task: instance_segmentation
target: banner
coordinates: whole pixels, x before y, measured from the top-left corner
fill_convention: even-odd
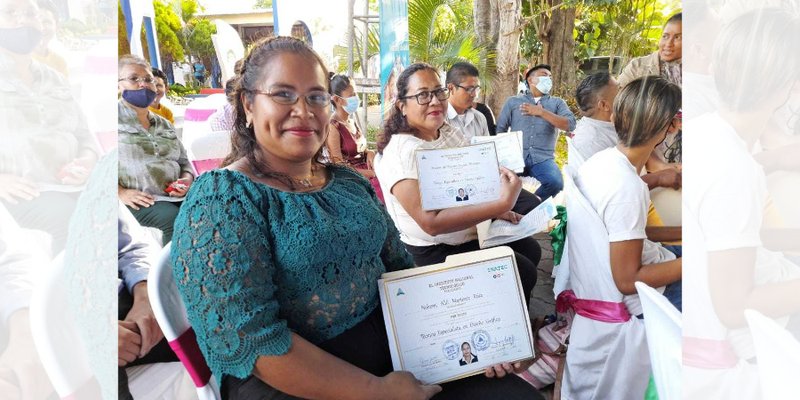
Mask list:
[[[215,19],[214,22],[217,28],[217,33],[212,36],[212,40],[219,63],[222,76],[221,80],[222,86],[231,78],[235,76],[234,68],[237,61],[244,58],[244,46],[238,32],[227,23],[219,19]]]
[[[379,31],[380,37],[380,56],[381,74],[380,72],[382,114],[384,119],[396,99],[396,80],[405,67],[409,65],[408,4],[408,0],[380,0],[380,27]]]

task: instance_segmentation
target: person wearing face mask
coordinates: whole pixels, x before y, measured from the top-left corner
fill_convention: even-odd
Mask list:
[[[81,112],[71,94],[69,85],[62,75],[33,58],[33,52],[41,42],[42,32],[39,9],[32,0],[0,0],[0,100],[0,200],[21,227],[45,231],[52,236],[52,254],[58,253],[63,247],[67,237],[68,223],[78,197],[78,191],[86,180],[97,159],[98,150]]]
[[[127,55],[120,58],[118,67],[119,79],[118,89],[122,95],[118,105],[119,163],[119,180],[118,195],[120,199],[129,209],[141,225],[161,229],[163,245],[172,239],[173,223],[181,203],[194,179],[193,170],[188,160],[187,153],[177,136],[171,122],[147,109],[156,97],[155,82],[150,64],[138,56]],[[160,196],[161,200],[156,202],[156,196]]]
[[[552,88],[552,79],[551,66],[541,63],[531,68],[526,72],[525,77],[529,90],[525,93],[509,98],[504,105],[497,122],[497,132],[516,131],[523,131],[523,156],[526,166],[524,174],[535,178],[542,184],[535,193],[543,200],[559,193],[563,187],[561,172],[554,160],[555,147],[558,131],[574,131],[576,122],[575,118],[564,100],[549,95]]]
[[[367,149],[367,140],[357,123],[355,118],[351,118],[360,105],[360,101],[349,78],[345,75],[330,73],[330,86],[331,102],[335,110],[331,118],[329,132],[326,142],[326,146],[331,161],[335,163],[343,163],[353,168],[360,174],[370,181],[380,200],[384,201],[378,180],[373,169],[374,152]]]

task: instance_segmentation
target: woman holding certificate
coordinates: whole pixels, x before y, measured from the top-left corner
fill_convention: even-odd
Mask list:
[[[398,99],[385,122],[383,134],[378,141],[378,150],[381,156],[376,166],[376,172],[381,183],[388,211],[400,231],[401,238],[417,266],[429,265],[443,262],[447,256],[480,249],[477,237],[476,225],[485,220],[500,218],[516,224],[522,216],[510,210],[517,204],[522,185],[515,173],[505,168],[500,167],[501,183],[499,200],[473,205],[430,211],[423,210],[415,151],[423,149],[441,149],[470,145],[460,133],[445,123],[449,90],[441,84],[437,70],[428,64],[416,63],[403,70],[397,81]],[[537,279],[536,266],[540,260],[541,250],[535,239],[528,237],[508,244],[516,253],[516,258],[524,293],[528,299]],[[464,202],[467,198],[466,194],[456,200]]]
[[[438,386],[421,384],[410,372],[392,372],[392,365],[376,282],[383,272],[413,267],[398,238],[398,233],[367,180],[349,168],[320,163],[318,157],[329,131],[330,101],[328,73],[321,58],[301,41],[294,38],[280,37],[258,41],[244,61],[234,95],[236,110],[231,152],[221,168],[204,174],[194,183],[176,220],[172,251],[173,271],[201,350],[212,371],[219,380],[224,399],[428,399],[441,392],[436,398],[475,398],[468,395],[486,390],[501,398],[538,398],[514,379],[468,378]]]

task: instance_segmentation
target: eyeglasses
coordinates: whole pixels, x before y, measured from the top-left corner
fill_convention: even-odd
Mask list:
[[[417,94],[398,98],[401,100],[412,98],[416,98],[417,103],[420,105],[425,105],[429,104],[432,100],[434,95],[440,101],[448,100],[450,93],[447,88],[440,88],[432,91],[424,91]]]
[[[38,14],[33,8],[28,8],[17,10],[7,8],[7,9],[0,10],[0,20],[6,21],[10,21],[31,20],[38,19]]]
[[[252,93],[261,94],[269,97],[278,104],[285,105],[295,105],[301,96],[292,90],[284,89],[271,89],[267,91],[250,90]],[[307,104],[312,107],[325,107],[330,105],[331,95],[325,91],[314,90],[303,96]]]
[[[470,94],[473,94],[479,92],[481,88],[480,85],[475,86],[471,87],[467,87],[461,86],[457,84],[454,84],[455,86],[464,90]]]
[[[135,84],[139,84],[143,82],[147,84],[154,84],[156,80],[152,77],[144,77],[130,76],[132,77],[118,79],[120,80],[117,81],[128,81]]]

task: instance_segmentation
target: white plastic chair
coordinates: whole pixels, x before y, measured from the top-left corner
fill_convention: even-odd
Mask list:
[[[33,290],[29,312],[34,343],[45,371],[59,397],[63,399],[74,398],[101,399],[100,388],[91,369],[86,353],[86,348],[74,323],[73,315],[70,311],[64,284],[63,271],[63,253],[58,255],[48,267],[41,280]]]
[[[677,400],[681,398],[682,392],[682,320],[680,312],[661,293],[641,282],[634,282],[642,305],[648,346],[656,389],[660,400]]]
[[[745,313],[753,338],[757,356],[759,374],[763,398],[767,400],[778,400],[796,398],[800,388],[800,382],[797,378],[797,373],[800,369],[800,344],[792,335],[773,320],[756,311],[747,309]]]
[[[178,356],[194,382],[199,400],[221,400],[219,388],[216,380],[212,375],[200,351],[192,328],[188,320],[185,306],[177,289],[172,272],[170,257],[171,243],[168,243],[161,251],[158,262],[150,271],[148,278],[148,292],[153,312],[168,342]]]

